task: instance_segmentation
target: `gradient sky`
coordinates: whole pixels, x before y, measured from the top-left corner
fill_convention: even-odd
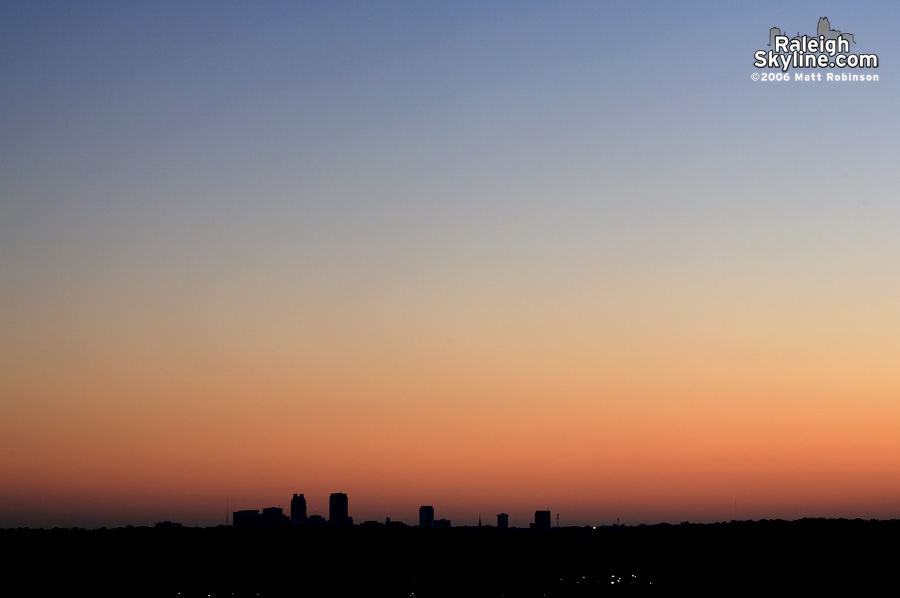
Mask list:
[[[461,525],[507,511],[512,525],[527,525],[536,509],[550,508],[562,525],[805,517],[900,517],[900,181],[897,107],[900,6],[890,2],[390,2],[5,2],[0,3],[0,526],[112,526],[170,520],[202,525],[222,523],[229,509],[288,506],[292,492],[305,493],[311,511],[327,515],[328,493],[347,492],[355,521],[390,518],[414,523],[421,503]],[[820,16],[857,39],[853,52],[878,54],[877,84],[752,82],[754,51],[767,48],[769,27],[812,35]]]

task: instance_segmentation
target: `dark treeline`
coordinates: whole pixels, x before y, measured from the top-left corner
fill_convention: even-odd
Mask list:
[[[876,521],[807,519],[792,522],[772,521],[540,530],[479,528],[440,529],[288,526],[276,528],[126,528],[91,530],[67,529],[0,529],[0,544],[11,557],[4,558],[5,581],[22,580],[28,595],[88,593],[92,595],[141,596],[344,596],[376,593],[380,596],[541,596],[668,595],[677,590],[706,594],[728,595],[745,591],[801,591],[805,594],[826,589],[857,592],[884,588],[893,589],[900,534],[900,521]]]

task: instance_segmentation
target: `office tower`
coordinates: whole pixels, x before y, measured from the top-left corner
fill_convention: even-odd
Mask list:
[[[291,503],[290,519],[292,523],[304,523],[307,519],[306,501],[303,494],[294,494]]]
[[[497,528],[500,530],[504,530],[508,529],[508,514],[502,513],[497,515]]]
[[[419,509],[419,528],[434,528],[434,506],[421,506]]]
[[[551,513],[548,509],[543,511],[535,511],[535,520],[532,526],[533,529],[544,529],[548,530],[551,529]]]
[[[329,522],[333,525],[352,525],[352,520],[348,514],[348,496],[344,493],[331,493],[329,503]]]

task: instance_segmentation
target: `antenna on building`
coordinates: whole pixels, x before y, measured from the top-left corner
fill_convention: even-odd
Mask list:
[[[226,497],[226,503],[225,522],[225,526],[228,526],[228,514],[229,508],[228,497]]]
[[[558,514],[557,512],[556,517],[557,528],[559,528],[559,512]]]

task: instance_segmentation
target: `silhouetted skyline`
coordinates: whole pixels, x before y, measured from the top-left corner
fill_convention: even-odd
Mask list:
[[[294,493],[291,502],[291,512],[288,518],[280,507],[266,507],[262,509],[246,509],[235,511],[231,514],[232,525],[236,527],[274,527],[292,525],[302,525],[321,526],[325,524],[334,527],[346,527],[354,525],[353,518],[349,512],[349,496],[344,493],[331,493],[329,497],[329,520],[317,516],[307,517],[305,495]],[[417,528],[427,529],[452,527],[452,520],[443,517],[435,519],[435,506],[423,505],[418,508]],[[528,526],[532,529],[547,530],[551,527],[551,514],[549,510],[540,510],[535,512],[533,522]],[[385,516],[382,521],[369,519],[358,524],[364,527],[369,527],[385,525],[404,526],[417,524],[407,524],[400,520]],[[497,514],[497,529],[509,529],[509,515],[505,513]],[[477,526],[482,527],[481,517],[479,514]],[[165,521],[165,525],[171,525],[172,521]],[[469,526],[463,522],[462,527]],[[162,521],[157,526],[163,525]]]
[[[348,496],[347,519],[416,524],[421,505],[435,507],[434,526],[494,525],[497,513],[508,513],[510,527],[528,528],[536,510],[551,509],[553,526],[659,523],[835,517],[888,519],[900,516],[900,378],[897,374],[900,292],[896,148],[900,3],[699,2],[350,2],[116,2],[1,2],[0,16],[0,527],[112,527],[169,521],[211,528],[246,510],[272,521],[294,518],[293,494],[303,491],[309,527],[345,517],[337,492]],[[769,48],[772,26],[789,34],[852,35],[851,54],[878,55],[880,81],[870,85],[755,80],[754,53]]]

